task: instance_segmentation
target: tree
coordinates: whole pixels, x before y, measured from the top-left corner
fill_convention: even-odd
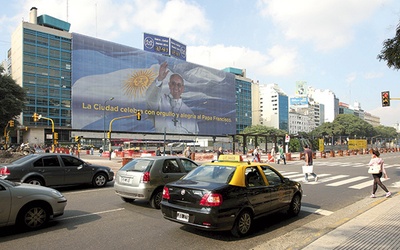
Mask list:
[[[400,69],[400,23],[399,23],[396,29],[396,34],[394,38],[385,40],[383,43],[383,47],[380,53],[377,57],[379,61],[384,60],[389,68]]]
[[[14,81],[10,75],[5,74],[4,68],[0,66],[0,118],[1,116],[0,123],[0,127],[3,128],[5,127],[8,121],[14,119],[19,116],[22,111],[24,107],[24,103],[26,99],[26,94],[23,88],[16,84],[15,79]]]

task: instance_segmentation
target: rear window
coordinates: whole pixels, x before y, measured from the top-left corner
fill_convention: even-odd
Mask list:
[[[216,183],[225,183],[225,184],[229,183],[236,169],[235,167],[223,166],[199,166],[187,174],[183,179],[187,180],[198,181],[202,181]]]
[[[127,171],[131,171],[142,172],[146,171],[147,168],[153,164],[154,160],[142,159],[136,159],[129,162],[120,169],[120,170]]]

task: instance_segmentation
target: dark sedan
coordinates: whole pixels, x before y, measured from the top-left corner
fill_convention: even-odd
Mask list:
[[[84,161],[74,156],[66,154],[32,154],[16,160],[10,163],[0,165],[0,178],[15,182],[19,182],[45,186],[60,186],[86,184],[91,184],[95,187],[104,187],[108,182],[113,180],[114,174],[110,167],[95,165]]]
[[[228,155],[220,158],[218,162],[204,164],[195,169],[179,180],[165,185],[161,205],[162,214],[166,219],[186,225],[206,230],[230,230],[234,236],[240,237],[249,233],[253,219],[283,210],[294,216],[300,212],[302,195],[301,184],[283,177],[278,171],[265,163],[251,162],[242,162],[239,157]]]

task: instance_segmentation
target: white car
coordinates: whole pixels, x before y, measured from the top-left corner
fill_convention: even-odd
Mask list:
[[[38,229],[42,227],[52,218],[63,215],[68,200],[58,191],[54,189],[46,187],[28,184],[12,182],[6,180],[0,179],[0,227],[6,226],[15,225],[24,229]]]

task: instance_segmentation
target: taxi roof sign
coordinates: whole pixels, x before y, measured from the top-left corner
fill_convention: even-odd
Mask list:
[[[242,156],[240,155],[220,155],[218,159],[218,161],[222,161],[237,162],[241,162],[242,160]]]

